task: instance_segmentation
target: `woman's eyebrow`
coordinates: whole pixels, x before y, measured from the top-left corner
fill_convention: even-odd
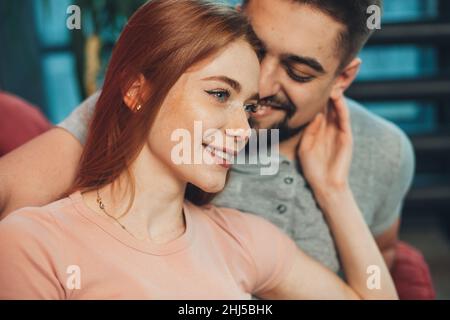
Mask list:
[[[208,81],[212,80],[215,81],[220,81],[225,83],[232,87],[237,93],[240,93],[241,89],[242,89],[240,83],[237,81],[226,76],[212,76],[203,79],[201,80]]]

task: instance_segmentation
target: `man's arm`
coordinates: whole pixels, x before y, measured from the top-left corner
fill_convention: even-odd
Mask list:
[[[61,197],[68,189],[73,182],[77,167],[82,151],[82,146],[78,140],[71,134],[62,128],[54,128],[6,155],[0,159],[0,219],[4,218],[6,215],[19,208],[27,206],[40,206],[53,201]]]
[[[26,206],[41,206],[58,199],[69,189],[73,181],[82,152],[82,146],[85,142],[89,123],[101,92],[97,92],[86,100],[72,112],[72,114],[55,128],[29,142],[0,159],[0,220],[16,209]]]
[[[396,245],[398,241],[398,235],[400,224],[400,218],[403,205],[404,199],[411,185],[413,179],[415,168],[415,158],[413,148],[411,142],[403,132],[397,130],[399,139],[397,151],[392,154],[397,154],[397,165],[391,174],[392,182],[387,190],[384,202],[376,212],[373,223],[370,227],[379,248],[389,268],[393,268],[395,257]]]

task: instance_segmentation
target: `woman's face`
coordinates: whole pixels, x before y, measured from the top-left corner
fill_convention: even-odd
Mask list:
[[[249,137],[250,131],[248,120],[248,113],[244,110],[244,105],[257,102],[259,70],[259,61],[253,49],[242,39],[231,44],[216,55],[192,67],[184,74],[180,78],[170,91],[165,99],[153,125],[150,134],[148,144],[151,153],[161,161],[178,178],[184,182],[191,183],[205,191],[213,193],[222,190],[225,184],[227,172],[233,159],[233,155],[241,150],[245,145]]]

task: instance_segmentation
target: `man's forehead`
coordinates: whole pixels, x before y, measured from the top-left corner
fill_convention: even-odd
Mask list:
[[[289,0],[251,0],[245,11],[248,16],[257,35],[269,51],[275,54],[289,54],[305,56],[311,56],[319,60],[326,60],[336,57],[336,45],[338,36],[342,29],[342,25],[318,10],[309,6],[299,4]]]

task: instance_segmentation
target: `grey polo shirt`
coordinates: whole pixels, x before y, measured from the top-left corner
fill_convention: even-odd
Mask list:
[[[336,273],[340,268],[337,252],[330,230],[307,182],[303,176],[298,164],[280,156],[278,165],[280,170],[274,175],[261,175],[260,165],[236,165],[232,168],[227,186],[213,201],[216,206],[230,207],[264,217],[278,226],[293,239],[302,250]],[[414,154],[411,144],[406,135],[391,123],[369,112],[356,102],[348,100],[354,139],[354,153],[350,173],[350,185],[356,200],[371,231],[376,236],[388,229],[400,216],[403,199],[411,184],[414,168]],[[94,109],[98,93],[87,100],[59,125],[74,134],[83,144],[86,138],[87,125]]]

